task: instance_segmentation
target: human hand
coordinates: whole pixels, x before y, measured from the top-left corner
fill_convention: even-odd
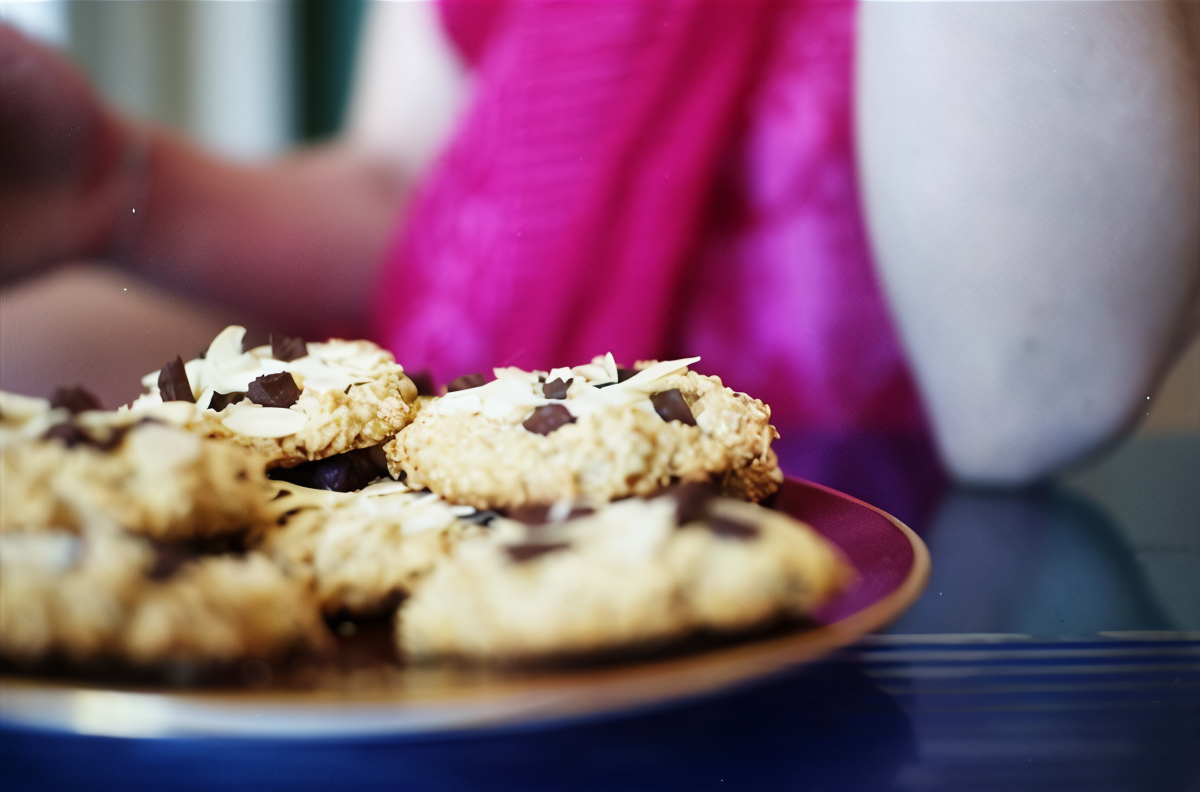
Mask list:
[[[132,135],[116,114],[104,106],[84,76],[60,54],[31,40],[9,25],[0,24],[0,240],[0,281],[13,278],[55,261],[101,253],[110,240],[121,203],[128,203],[135,187],[124,164]]]

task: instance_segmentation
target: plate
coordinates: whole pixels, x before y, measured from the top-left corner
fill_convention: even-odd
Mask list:
[[[419,734],[576,719],[656,705],[712,692],[755,680],[818,658],[894,620],[921,596],[930,575],[930,560],[924,543],[904,524],[873,506],[818,484],[788,478],[777,496],[773,507],[810,524],[841,548],[859,573],[854,584],[815,614],[815,626],[728,644],[628,662],[518,674],[453,668],[363,667],[334,685],[302,690],[211,690],[164,692],[161,688],[109,687],[10,676],[0,677],[0,720],[8,724],[82,734],[147,737],[223,736],[322,738],[345,736]]]

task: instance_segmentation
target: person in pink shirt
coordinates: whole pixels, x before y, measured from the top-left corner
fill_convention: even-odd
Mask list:
[[[500,365],[570,365],[611,350],[621,361],[701,354],[703,370],[770,403],[780,429],[931,430],[950,469],[961,478],[1000,484],[1033,480],[1099,448],[1124,429],[1195,325],[1200,284],[1200,84],[1195,16],[1177,3],[943,4],[829,0],[630,3],[448,0],[440,5],[379,4],[368,27],[356,103],[344,141],[262,167],[223,164],[170,133],[116,116],[64,64],[9,29],[0,29],[0,174],[0,272],[9,278],[69,257],[100,256],[196,295],[247,308],[268,322],[310,333],[370,333],[411,369],[430,368],[439,380]]]

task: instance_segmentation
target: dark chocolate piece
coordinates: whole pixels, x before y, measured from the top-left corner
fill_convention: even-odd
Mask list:
[[[676,501],[676,523],[680,526],[693,522],[705,520],[709,514],[709,504],[716,496],[716,491],[709,483],[689,482],[673,487],[669,492],[670,496]]]
[[[306,344],[302,337],[275,336],[272,332],[269,338],[272,351],[272,357],[277,360],[285,362],[290,362],[308,355]]]
[[[550,506],[545,504],[525,503],[508,511],[508,518],[530,525],[539,525],[549,522],[548,518]]]
[[[546,504],[526,503],[508,511],[508,518],[533,526],[550,523],[550,516],[551,506]],[[588,515],[594,513],[594,509],[585,505],[572,506],[563,520],[567,520]]]
[[[357,491],[381,476],[387,476],[387,466],[379,461],[377,447],[353,450],[317,461],[306,462],[291,468],[275,468],[267,472],[270,479],[289,482],[298,486],[342,492]]]
[[[268,407],[286,408],[296,403],[300,396],[301,392],[290,372],[279,372],[281,373],[263,375],[255,379],[250,385],[246,396],[254,403]]]
[[[63,422],[50,427],[43,435],[43,439],[56,439],[62,441],[69,448],[79,444],[97,445],[92,437],[84,432],[81,428],[70,422]]]
[[[437,395],[436,384],[430,371],[426,369],[411,373],[405,372],[409,378],[415,385],[419,396],[433,396]]]
[[[195,399],[187,375],[184,364],[181,357],[177,356],[173,361],[169,361],[161,370],[158,379],[158,385],[163,402],[172,401],[184,401],[195,403]]]
[[[381,475],[387,475],[388,466],[387,461],[387,457],[384,446],[396,436],[393,435],[386,438],[377,445],[363,449],[367,457],[374,468]]]
[[[558,404],[538,406],[529,418],[524,421],[523,426],[528,431],[543,435],[548,435],[567,424],[574,423],[576,419],[565,406]]]
[[[60,440],[69,448],[80,444],[89,445],[103,451],[109,450],[118,445],[129,430],[129,427],[113,427],[106,438],[97,438],[72,422],[64,422],[51,427],[43,434],[43,438]]]
[[[677,420],[686,425],[695,426],[696,420],[681,392],[677,388],[650,395],[651,401],[658,415],[665,421]]]
[[[593,386],[598,389],[605,388],[617,384],[616,382],[610,382],[606,382],[597,384]]]
[[[225,394],[214,391],[211,397],[209,407],[218,413],[224,410],[228,406],[239,402],[245,399],[247,395],[245,392],[233,392]]]
[[[710,516],[706,522],[706,526],[715,534],[722,537],[747,541],[755,539],[760,535],[760,529],[756,526],[719,516]]]
[[[94,395],[81,386],[58,388],[51,398],[51,408],[58,408],[62,407],[67,409],[73,414],[89,410],[97,410],[102,409],[100,402]]]
[[[197,554],[188,547],[183,545],[153,542],[155,558],[153,567],[145,574],[149,580],[160,581],[173,577],[182,567],[196,558]]]
[[[548,542],[540,543],[533,542],[514,545],[509,545],[504,548],[510,559],[515,563],[522,563],[553,552],[569,548],[571,544],[564,542]]]
[[[544,383],[542,387],[544,397],[548,399],[560,400],[566,398],[569,387],[573,383],[573,379],[562,380],[561,377]]]
[[[476,373],[461,376],[454,379],[447,386],[447,392],[452,392],[470,389],[484,385],[486,381],[483,374]]]
[[[639,373],[637,370],[618,367],[617,370],[617,382],[622,383]]]

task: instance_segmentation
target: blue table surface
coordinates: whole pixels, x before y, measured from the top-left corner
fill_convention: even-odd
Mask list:
[[[1200,435],[1137,436],[1100,463],[1041,487],[1021,492],[968,490],[948,485],[925,441],[910,436],[794,436],[778,446],[786,471],[853,494],[896,515],[924,536],[935,563],[926,595],[890,629],[826,660],[713,696],[589,721],[426,737],[325,740],[125,739],[64,735],[0,726],[0,790],[69,789],[478,789],[1143,790],[1200,790]]]

